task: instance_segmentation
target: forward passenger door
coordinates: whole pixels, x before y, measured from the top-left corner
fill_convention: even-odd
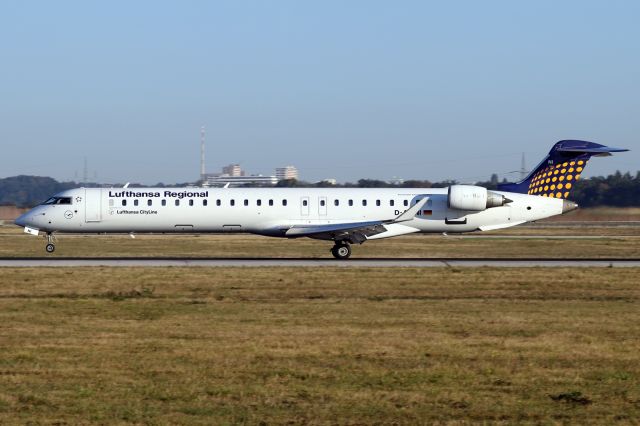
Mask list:
[[[85,202],[85,222],[100,222],[102,219],[102,189],[88,188],[85,191],[84,204]]]

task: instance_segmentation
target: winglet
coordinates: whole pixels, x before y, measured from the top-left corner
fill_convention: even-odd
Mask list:
[[[408,221],[413,220],[416,215],[422,208],[427,201],[429,197],[423,197],[422,199],[418,200],[418,202],[407,210],[391,221],[389,223],[396,223]]]

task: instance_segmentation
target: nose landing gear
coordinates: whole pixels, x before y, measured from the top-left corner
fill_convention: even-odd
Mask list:
[[[47,241],[47,245],[46,243],[45,249],[47,253],[52,253],[55,251],[55,247],[54,242],[55,238],[52,233],[48,232],[46,235]]]
[[[344,260],[348,259],[351,255],[351,248],[348,242],[342,241],[337,241],[334,246],[331,250],[332,255],[337,259]]]

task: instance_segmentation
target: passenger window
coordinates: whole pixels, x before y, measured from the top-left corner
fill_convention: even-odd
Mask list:
[[[335,201],[334,199],[334,204],[335,206],[339,206],[339,201],[337,198]]]
[[[395,204],[394,200],[390,200],[389,203],[391,207],[392,205],[392,208]]]
[[[233,199],[230,200],[230,205],[233,206],[235,205],[235,200]]]
[[[376,206],[381,206],[381,201],[380,200],[376,200]]]
[[[134,202],[134,206],[138,206],[138,199],[135,199]]]
[[[348,204],[349,206],[353,206],[353,201],[351,198],[349,201],[348,199]]]
[[[175,201],[175,206],[179,206],[180,205],[180,201],[181,200],[177,199]]]
[[[363,206],[367,206],[367,200],[362,200],[362,204]]]
[[[125,206],[127,206],[127,200],[125,199],[122,200],[122,204],[123,208]]]
[[[208,205],[208,201],[209,200],[205,199],[203,201],[203,206],[207,206]]]
[[[112,207],[114,206],[114,201],[113,199],[109,199],[109,206]]]
[[[308,204],[307,200],[303,200],[303,206],[307,206]]]
[[[403,204],[405,207],[408,206],[408,200],[404,200],[403,203]]]
[[[163,206],[166,206],[167,202],[166,199],[164,199],[161,201],[161,205]]]
[[[257,201],[257,206],[261,206],[261,201],[259,198]]]
[[[244,201],[244,206],[248,206],[249,205],[249,201],[250,200],[246,199]]]
[[[268,201],[269,206],[273,206],[274,202],[273,203],[273,199],[269,199],[269,203]]]
[[[216,200],[216,205],[219,206],[221,206],[221,200],[219,199]]]
[[[189,206],[193,206],[194,205],[194,201],[195,200],[191,199],[189,201]]]
[[[285,206],[287,206],[287,200],[285,199],[282,200],[282,205]]]
[[[320,201],[320,205],[324,207],[325,205],[325,200],[324,199]]]
[[[152,201],[153,200],[149,199],[147,201],[147,206],[152,206]]]

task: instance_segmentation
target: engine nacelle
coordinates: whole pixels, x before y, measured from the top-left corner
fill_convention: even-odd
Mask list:
[[[473,211],[481,211],[493,207],[502,206],[512,201],[501,195],[490,191],[482,187],[470,185],[453,185],[448,188],[448,207],[451,209]]]

